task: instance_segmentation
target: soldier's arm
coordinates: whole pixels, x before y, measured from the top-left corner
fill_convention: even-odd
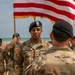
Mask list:
[[[23,52],[22,48],[23,50],[23,46],[22,43],[19,47],[20,51],[19,49],[19,57],[18,55],[19,59],[17,59],[17,75],[23,75],[23,64],[24,60],[22,52]]]
[[[5,48],[8,53],[11,49],[11,48],[15,46],[17,39],[16,37],[13,39],[12,40]]]
[[[9,66],[7,66],[9,58],[8,53],[4,51],[3,52],[4,64],[6,71],[9,69],[7,67]]]
[[[29,64],[29,59],[27,58],[29,58],[26,52],[25,51],[24,49],[23,51],[24,45],[25,44],[21,44],[20,49],[20,55],[22,62],[20,65],[23,65],[23,68],[20,69],[23,69],[23,73],[25,73],[25,70],[26,68]]]
[[[12,42],[10,43],[7,45],[6,44],[5,51],[8,52],[11,50],[12,47],[13,49],[14,45]]]

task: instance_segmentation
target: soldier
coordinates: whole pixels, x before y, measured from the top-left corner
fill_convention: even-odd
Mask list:
[[[0,48],[2,45],[2,39],[0,37]]]
[[[72,40],[69,44],[69,46],[73,51],[75,54],[75,35]]]
[[[7,53],[5,53],[5,52],[2,48],[2,39],[0,37],[0,75],[5,75],[6,70],[6,66],[4,65],[7,65],[8,57]],[[5,63],[4,61],[5,59]]]
[[[72,49],[75,50],[75,37],[74,35],[72,42]]]
[[[73,30],[72,25],[71,25],[67,22],[63,20],[61,20],[57,21],[54,25],[51,33],[50,34],[50,38],[51,36],[52,40],[53,47],[49,48],[51,49],[49,50],[42,55],[41,57],[41,59],[43,55],[44,58],[40,60],[34,62],[34,64],[32,63],[31,71],[33,72],[34,70],[34,74],[32,75],[75,75],[75,55],[73,51],[68,47],[69,41],[72,41],[73,35]]]
[[[20,51],[19,46],[21,45],[20,40],[20,36],[18,33],[14,34],[13,35],[12,40],[5,48],[6,53],[7,51],[9,58],[8,65],[7,69],[8,67],[8,75],[23,75],[19,73],[21,73],[20,68],[19,66],[18,66],[20,62],[19,63],[19,59],[20,61],[19,56],[20,58],[19,53],[20,52],[19,49]]]
[[[46,42],[46,41],[41,38],[42,28],[42,23],[40,21],[37,21],[33,22],[30,24],[29,31],[31,35],[31,38],[25,42],[22,43],[22,48],[21,46],[22,54],[21,55],[23,56],[21,56],[23,60],[24,66],[23,68],[26,73],[27,68],[28,70],[28,65],[32,63],[31,62],[35,60],[36,58],[37,57],[43,53],[43,52],[53,46],[51,44]],[[27,75],[28,75],[28,74],[27,73]]]

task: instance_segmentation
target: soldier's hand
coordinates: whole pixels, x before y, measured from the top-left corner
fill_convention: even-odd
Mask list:
[[[16,37],[12,40],[12,44],[15,44],[17,41],[17,37]]]
[[[19,54],[19,50],[16,46],[15,51],[15,52],[18,56]]]

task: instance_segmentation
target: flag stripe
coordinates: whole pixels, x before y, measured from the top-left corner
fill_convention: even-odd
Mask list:
[[[14,3],[14,6],[16,8],[16,7],[25,7],[25,6],[29,6],[30,8],[31,4],[38,4],[38,3]],[[69,4],[69,7],[71,7],[71,8],[75,9],[75,5],[69,4],[69,3],[66,5],[65,6],[68,6],[68,4]],[[57,4],[57,5],[61,6],[61,5],[64,6],[63,4]],[[39,5],[43,5],[43,4],[39,4]],[[30,5],[27,5],[27,4],[30,4]],[[55,3],[56,4],[56,3]],[[23,5],[22,5],[23,4]],[[25,4],[26,4],[26,5]],[[49,5],[48,6],[49,6]]]
[[[51,17],[51,19],[54,19],[55,22],[57,19],[60,19],[60,15],[59,18],[57,18],[55,16],[53,17],[53,15],[52,16],[47,14],[44,14],[44,13],[39,13],[39,12],[16,12],[14,13],[16,16],[25,16],[28,15],[28,16],[32,16],[35,15],[35,16],[42,16],[42,17],[46,17],[47,16],[49,18]],[[69,22],[73,22],[73,20],[69,19],[68,20],[66,19],[66,16],[62,15],[61,16],[64,16],[64,17],[61,17],[61,19],[64,19],[65,18],[65,20],[69,21]],[[30,14],[30,13],[32,13]],[[32,14],[32,15],[31,15]]]
[[[22,3],[24,4],[18,3],[20,4],[15,4],[14,7],[16,8],[20,8],[18,9],[22,8],[29,8],[27,9],[30,10],[29,7],[32,9],[31,7],[32,7],[39,8],[40,10],[40,8],[45,10],[49,10],[50,12],[50,10],[53,11],[54,11],[58,14],[62,14],[63,16],[63,14],[72,19],[74,19],[74,14],[70,13],[66,11],[56,9],[53,7],[41,4],[29,3]],[[21,10],[23,9],[20,10],[22,11],[26,9]],[[33,8],[33,9],[34,9],[35,8]],[[15,8],[15,10],[16,10],[16,9]],[[19,12],[20,12],[20,11],[19,10]],[[26,11],[24,11],[24,12],[25,12]]]
[[[49,19],[51,17],[52,19],[54,19],[55,22],[58,18],[56,18],[50,15],[50,16],[46,14],[43,13],[38,13],[38,12],[16,12],[14,13],[16,16],[25,16],[28,15],[31,16],[31,14],[36,16],[41,16],[42,15],[44,17],[48,16]],[[32,13],[30,14],[30,13]],[[44,15],[46,15],[44,16]],[[30,14],[30,15],[29,14]]]
[[[52,6],[52,7],[54,6],[56,8],[55,5],[52,4],[55,4],[58,5],[58,6],[60,7],[60,6],[67,6],[72,8],[75,9],[75,1],[72,0],[70,1],[68,1],[67,0],[65,1],[65,0],[61,0],[61,1],[50,0],[50,1],[49,0],[43,0],[44,1],[40,0],[38,2],[36,0],[30,0],[30,1],[27,1],[27,0],[21,0],[19,1],[19,0],[15,0],[15,3],[14,4],[19,4],[19,3],[35,3],[35,4],[44,4],[49,6]],[[61,5],[59,6],[59,5]]]
[[[72,0],[67,1],[69,0],[37,0],[39,1],[35,0],[15,0],[14,5],[14,16],[27,16],[31,15],[32,16],[36,16],[47,17],[55,21],[59,19],[63,19],[71,23],[72,25],[74,20],[75,14],[75,2]]]
[[[24,9],[21,9],[23,11],[23,13],[20,11],[20,9],[16,9],[16,12],[14,13],[14,15],[21,16],[22,15],[22,16],[29,15],[33,16],[33,14],[32,13],[34,13],[35,16],[42,16],[42,17],[47,17],[50,18],[50,16],[53,16],[53,17],[58,17],[59,19],[63,19],[70,22],[70,21],[72,22],[71,20],[73,20],[64,15],[58,14],[57,13],[51,11],[45,10],[45,12],[40,12],[43,11],[43,9],[39,9],[39,8],[34,8],[34,10],[31,10],[31,8],[29,10],[24,8]],[[39,12],[35,15],[36,12]],[[21,13],[18,15],[18,13]],[[28,12],[30,10],[30,12]],[[40,13],[40,15],[38,13]],[[53,19],[52,17],[51,19]],[[19,11],[17,12],[17,11]],[[27,14],[27,13],[29,13]],[[16,14],[15,14],[16,13]],[[59,16],[58,16],[59,15]]]
[[[71,13],[74,12],[75,13],[75,9],[72,8],[73,8],[68,6],[69,8],[66,7],[66,6],[61,6],[61,5],[58,5],[49,1],[49,2],[46,1],[46,2],[43,3],[41,2],[40,4],[39,2],[30,3],[30,2],[29,3],[28,2],[27,3],[25,2],[25,3],[14,3],[14,8],[21,8],[22,7],[24,8],[26,5],[27,7],[31,7],[31,5],[29,5],[29,4],[33,4],[36,5],[39,4],[39,8],[40,6],[45,5],[45,6],[50,6],[50,7],[53,7],[59,10],[63,10],[69,12],[69,9],[73,11],[69,13]],[[28,4],[28,6],[27,5]],[[73,7],[74,7],[74,6]],[[63,9],[62,9],[63,8]]]
[[[75,9],[75,3],[73,2],[72,1],[72,0],[71,1],[71,2],[63,0],[58,1],[52,0],[49,1],[52,2],[58,5],[71,7],[74,9]],[[73,3],[74,3],[74,4],[73,5]]]

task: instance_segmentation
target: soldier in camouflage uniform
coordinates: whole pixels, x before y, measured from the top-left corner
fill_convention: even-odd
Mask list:
[[[74,51],[75,54],[75,36],[74,36],[72,41],[71,44],[70,48]]]
[[[53,47],[49,48],[51,49],[49,50],[43,54],[43,55],[38,58],[38,61],[35,60],[32,64],[31,69],[30,68],[31,72],[33,72],[35,73],[30,75],[75,75],[75,55],[73,51],[68,47],[69,41],[72,41],[73,34],[73,30],[72,25],[71,25],[67,22],[63,20],[60,20],[58,21],[54,24],[53,29],[50,35],[50,36],[52,39],[52,41]]]
[[[20,40],[20,35],[17,33],[13,35],[12,39],[14,39],[9,43],[11,44],[9,44],[5,47],[5,51],[8,53],[9,59],[7,69],[8,67],[8,75],[23,75],[21,73],[21,69],[20,68],[22,67],[19,66],[20,62],[18,61],[20,61],[19,56],[20,58],[19,51],[20,53],[19,49],[20,51],[19,46],[21,45]]]
[[[7,52],[6,54],[3,48],[2,50],[2,39],[0,39],[0,75],[4,75],[6,71],[7,61],[8,63],[8,57]],[[4,62],[5,59],[5,64]],[[5,65],[6,62],[6,67]]]
[[[33,22],[30,24],[29,31],[31,35],[31,38],[25,42],[23,42],[21,49],[21,57],[23,58],[20,58],[24,60],[23,61],[24,67],[23,68],[25,72],[26,70],[27,69],[29,64],[32,64],[30,63],[36,59],[36,57],[37,57],[43,53],[44,52],[46,52],[44,51],[48,49],[53,46],[49,43],[48,43],[40,37],[42,32],[42,23],[39,21],[35,21],[37,22]],[[27,73],[27,75],[28,75],[28,74]]]

